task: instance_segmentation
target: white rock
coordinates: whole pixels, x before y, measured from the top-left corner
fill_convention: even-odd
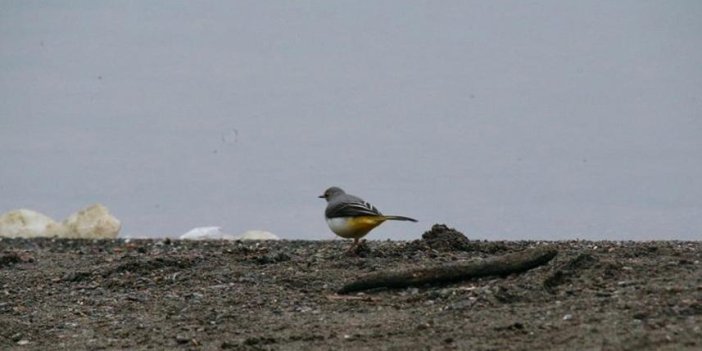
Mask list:
[[[65,234],[64,237],[77,238],[110,239],[116,238],[121,228],[121,224],[119,220],[110,214],[107,208],[100,204],[94,204],[71,215],[62,222]]]
[[[197,227],[180,236],[179,239],[184,240],[280,240],[280,238],[274,234],[266,231],[258,230],[250,230],[238,236],[223,233],[221,227],[215,226],[209,226],[207,227]]]
[[[0,236],[5,237],[25,237],[29,238],[34,237],[61,235],[63,234],[63,230],[62,226],[51,218],[45,215],[35,211],[27,209],[18,209],[6,213],[0,216]]]
[[[229,234],[224,234],[221,229],[221,227],[213,226],[207,227],[197,227],[192,229],[186,233],[180,236],[179,239],[184,240],[235,240],[234,236]]]
[[[7,237],[44,237],[77,238],[89,238],[96,239],[117,237],[121,228],[120,221],[110,215],[106,207],[100,204],[95,204],[73,214],[61,223],[56,222],[47,216],[32,210],[22,209],[11,211],[0,216],[0,236]]]
[[[281,240],[278,236],[272,233],[267,231],[257,230],[250,230],[236,237],[236,240]]]

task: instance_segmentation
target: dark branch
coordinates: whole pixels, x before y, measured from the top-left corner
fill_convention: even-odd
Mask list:
[[[428,268],[422,268],[404,271],[380,272],[365,276],[343,286],[337,293],[341,294],[378,288],[404,288],[410,286],[435,285],[456,282],[486,276],[504,276],[515,273],[521,273],[547,263],[558,253],[554,248],[543,247],[518,252],[484,260],[479,262],[473,262],[445,265]]]

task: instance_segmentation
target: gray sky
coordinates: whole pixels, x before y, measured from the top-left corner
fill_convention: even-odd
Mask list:
[[[196,226],[218,225],[234,235],[250,229],[266,229],[286,238],[334,239],[323,219],[324,202],[315,197],[330,185],[338,185],[372,203],[386,213],[416,217],[420,223],[387,223],[370,234],[369,239],[415,239],[434,223],[445,223],[479,239],[702,239],[702,1],[637,1],[288,1],[184,2],[166,1],[62,2],[0,1],[0,213],[22,207],[35,209],[59,220],[94,201],[104,203],[123,223],[122,235],[145,236],[179,235]]]

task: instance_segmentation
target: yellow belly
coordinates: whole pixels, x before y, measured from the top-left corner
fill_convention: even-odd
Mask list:
[[[338,235],[345,238],[352,238],[357,239],[363,237],[374,228],[383,223],[386,219],[380,216],[361,216],[357,217],[342,217],[327,219],[328,224],[331,230]]]

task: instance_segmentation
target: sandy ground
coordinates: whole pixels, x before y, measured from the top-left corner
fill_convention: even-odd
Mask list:
[[[469,241],[445,227],[436,226],[421,239],[413,242],[369,241],[356,257],[345,255],[348,241],[194,242],[163,240],[106,240],[0,239],[0,350],[53,349],[88,350],[113,349],[276,350],[280,349],[415,350],[471,349],[476,350],[702,350],[702,242],[487,242]],[[560,253],[549,263],[522,274],[483,278],[439,286],[424,286],[341,295],[335,293],[343,284],[368,273],[483,259],[543,245],[553,246]]]

